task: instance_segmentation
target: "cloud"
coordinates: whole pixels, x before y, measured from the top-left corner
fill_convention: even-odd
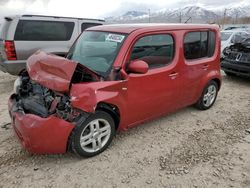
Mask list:
[[[204,6],[208,8],[211,8],[233,4],[250,4],[250,0],[238,0],[236,3],[235,0],[177,0],[173,1],[159,0],[136,0],[138,1],[130,0],[107,0],[103,1],[99,0],[92,0],[88,1],[78,0],[18,0],[0,0],[0,16],[18,14],[28,14],[26,13],[38,14],[66,16],[85,17],[98,18],[102,18],[107,16],[124,14],[125,12],[129,10],[148,11],[149,7],[153,11],[158,9],[169,8],[179,8],[190,4],[194,4]]]

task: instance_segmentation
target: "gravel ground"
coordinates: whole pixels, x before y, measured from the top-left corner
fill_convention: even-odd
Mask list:
[[[23,150],[15,137],[11,126],[0,127],[0,187],[98,187],[160,187],[175,188],[198,187],[245,187],[250,188],[250,134],[245,130],[250,129],[250,80],[223,76],[223,85],[214,107],[207,111],[199,111],[192,107],[189,107],[164,117],[149,122],[123,133],[118,133],[110,147],[103,153],[93,158],[83,159],[69,153],[62,155],[32,155]],[[12,88],[15,77],[0,72],[0,125],[10,122],[7,109],[7,100]]]

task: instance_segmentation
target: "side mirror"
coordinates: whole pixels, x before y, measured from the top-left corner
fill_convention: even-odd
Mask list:
[[[128,70],[130,73],[134,73],[143,74],[147,73],[149,68],[147,63],[145,61],[139,60],[136,60],[132,61],[129,63]]]

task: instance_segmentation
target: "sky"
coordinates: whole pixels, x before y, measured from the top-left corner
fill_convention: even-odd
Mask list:
[[[235,3],[244,5],[245,4],[250,4],[250,0],[171,0],[132,0],[0,0],[0,18],[7,15],[20,14],[42,14],[51,15],[68,16],[77,17],[100,18],[104,18],[110,16],[115,16],[120,15],[129,10],[149,11],[147,9],[155,10],[159,10],[165,8],[179,8],[186,5],[193,4],[210,8],[217,8],[223,6],[228,6]]]

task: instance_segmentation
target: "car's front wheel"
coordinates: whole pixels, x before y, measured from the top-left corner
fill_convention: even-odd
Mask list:
[[[214,103],[217,97],[218,89],[218,85],[215,81],[211,80],[206,86],[203,91],[201,96],[195,106],[199,109],[202,110],[206,110],[213,106]]]
[[[86,157],[91,157],[96,155],[104,151],[110,144],[115,134],[115,126],[113,118],[107,113],[102,111],[97,111],[96,113],[92,115],[85,121],[80,125],[76,126],[76,127],[73,131],[70,139],[71,149],[76,153],[81,156]]]

